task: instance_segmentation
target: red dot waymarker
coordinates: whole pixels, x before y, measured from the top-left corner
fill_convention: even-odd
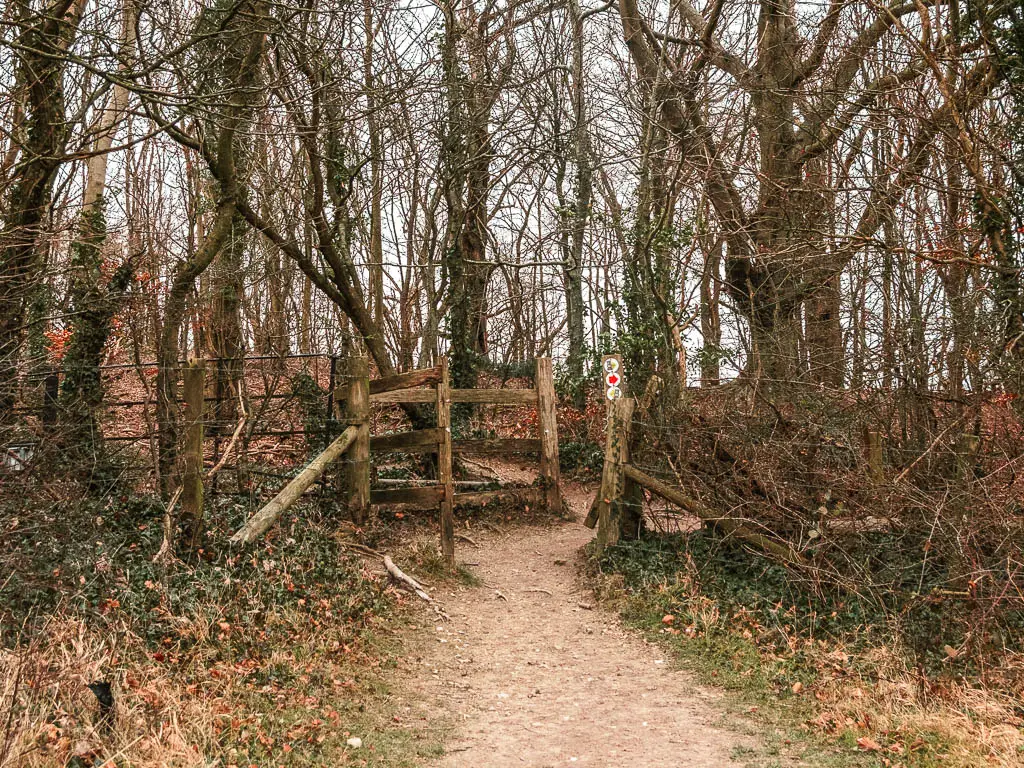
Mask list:
[[[608,401],[619,399],[623,394],[622,388],[623,384],[623,378],[621,374],[621,359],[616,355],[607,355],[602,360],[602,367],[604,374],[605,396]]]

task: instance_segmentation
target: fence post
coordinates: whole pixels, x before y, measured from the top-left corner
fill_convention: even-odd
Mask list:
[[[358,435],[347,453],[348,465],[347,475],[348,495],[348,509],[351,520],[357,525],[362,525],[366,522],[370,496],[370,467],[369,456],[370,426],[369,371],[367,358],[354,357],[349,360],[350,374],[345,410],[347,424],[358,426]]]
[[[879,483],[884,481],[883,451],[882,436],[879,431],[866,428],[864,433],[865,437],[865,449],[868,472],[870,479],[874,482]]]
[[[538,398],[538,424],[541,450],[540,465],[540,472],[544,486],[545,502],[549,514],[561,514],[561,507],[558,433],[557,424],[556,395],[554,387],[552,362],[550,357],[541,357],[536,359],[536,371],[535,382]]]
[[[60,380],[58,371],[52,371],[46,375],[44,382],[44,389],[43,408],[41,418],[43,424],[50,425],[56,423],[58,417],[59,385]]]
[[[203,532],[204,508],[203,467],[203,446],[204,432],[203,415],[205,399],[205,372],[203,360],[190,360],[183,372],[185,411],[185,437],[182,455],[182,516],[186,527],[188,547],[198,549]]]
[[[596,522],[597,528],[596,552],[600,554],[606,546],[616,544],[621,536],[619,526],[621,517],[620,502],[624,489],[622,470],[624,451],[624,446],[628,445],[628,441],[634,403],[631,398],[621,398],[611,402],[608,415],[606,444],[601,484],[593,507],[587,522],[591,528]]]
[[[438,483],[442,486],[443,494],[440,504],[440,525],[442,552],[448,569],[455,570],[453,505],[454,487],[452,473],[452,443],[450,414],[451,396],[447,356],[440,356],[438,364],[441,370],[440,380],[437,386],[436,408],[437,428],[441,430],[441,439],[438,446]]]
[[[643,496],[641,486],[624,474],[624,467],[631,462],[630,448],[632,441],[633,416],[636,405],[632,397],[622,398],[620,438],[617,469],[619,481],[619,500],[612,512],[614,516],[614,523],[613,527],[615,540],[639,538],[643,525]]]

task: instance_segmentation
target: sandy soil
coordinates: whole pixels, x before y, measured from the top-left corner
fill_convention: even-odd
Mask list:
[[[518,529],[488,536],[474,532],[479,549],[460,542],[459,558],[484,580],[484,586],[437,593],[452,621],[435,623],[435,642],[423,651],[405,694],[444,711],[454,726],[445,757],[431,765],[437,768],[501,766],[556,766],[569,765],[638,768],[735,765],[729,758],[737,746],[752,746],[745,738],[714,725],[721,717],[715,693],[696,685],[687,673],[675,670],[661,651],[620,626],[613,615],[593,606],[593,600],[580,586],[575,575],[580,549],[594,534],[577,522],[552,527]],[[577,491],[574,506],[583,503]]]

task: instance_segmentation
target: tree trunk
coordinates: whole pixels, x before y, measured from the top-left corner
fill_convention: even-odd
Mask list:
[[[121,84],[114,84],[109,102],[101,111],[97,124],[92,156],[87,162],[84,196],[78,235],[72,246],[71,303],[73,312],[72,333],[64,360],[66,373],[61,390],[62,426],[69,445],[88,450],[94,447],[99,434],[95,416],[104,399],[100,371],[103,352],[110,334],[112,321],[132,280],[134,265],[130,256],[104,284],[102,272],[104,261],[103,249],[107,235],[104,198],[107,182],[108,159],[120,118],[127,106],[129,92]],[[135,42],[135,8],[132,0],[125,1],[119,72],[125,70]]]
[[[368,266],[370,281],[370,301],[375,325],[383,332],[385,325],[384,289],[383,240],[381,204],[383,191],[382,186],[383,158],[380,126],[377,111],[373,64],[374,32],[373,6],[371,0],[363,0],[365,35],[363,63],[367,114],[367,129],[369,136],[371,180],[370,189],[370,220]]]
[[[487,353],[486,292],[493,265],[487,262],[486,247],[492,149],[488,124],[493,100],[485,58],[487,42],[474,22],[475,8],[469,7],[467,24],[457,22],[454,8],[446,5],[442,59],[448,108],[444,153],[446,198],[448,205],[447,265],[450,315],[449,329],[452,384],[457,388],[475,387],[479,364]],[[464,40],[468,53],[469,77],[461,72],[457,56],[459,40]]]
[[[3,225],[0,231],[0,424],[11,421],[17,389],[18,360],[24,332],[27,306],[34,295],[42,273],[37,241],[50,201],[53,181],[60,166],[72,126],[65,115],[64,76],[67,65],[66,53],[77,33],[85,0],[53,0],[17,38],[22,48],[18,55],[17,80],[26,90],[27,116],[22,131],[25,138],[11,192],[3,202]]]
[[[702,238],[704,262],[701,276],[700,293],[700,318],[703,343],[701,353],[701,386],[712,386],[720,384],[721,334],[719,303],[719,286],[723,244],[720,238],[709,244]]]
[[[232,434],[239,417],[239,404],[245,399],[244,370],[245,343],[243,333],[241,311],[243,292],[243,265],[246,225],[243,218],[236,212],[233,216],[230,234],[208,271],[210,279],[209,315],[206,323],[210,356],[215,358],[213,389],[214,404],[211,434],[223,437]],[[236,477],[240,492],[244,489],[246,480],[244,454],[239,452],[236,459]]]
[[[567,5],[572,31],[572,99],[574,115],[573,136],[573,152],[576,168],[576,198],[571,223],[571,241],[565,268],[565,283],[568,341],[567,367],[572,381],[583,383],[587,353],[584,325],[584,310],[582,271],[587,222],[591,212],[593,193],[593,162],[585,94],[585,73],[583,29],[583,18],[578,0],[570,0]],[[583,407],[586,392],[582,385],[574,389],[576,407]]]
[[[179,264],[174,271],[169,292],[166,300],[163,324],[157,346],[156,406],[160,463],[159,470],[165,496],[171,493],[177,454],[178,393],[180,349],[179,338],[188,310],[188,300],[196,280],[208,267],[230,238],[235,212],[235,200],[228,198],[219,203],[211,227],[193,258]]]
[[[844,354],[842,332],[840,317],[840,277],[836,275],[827,279],[805,304],[806,318],[806,337],[808,350],[810,378],[813,382],[837,389],[842,388],[844,381]]]

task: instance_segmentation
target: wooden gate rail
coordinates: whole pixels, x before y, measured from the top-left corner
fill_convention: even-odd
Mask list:
[[[461,403],[508,405],[538,405],[538,390],[532,389],[451,389],[451,403]],[[377,404],[432,403],[436,395],[435,389],[411,384],[410,388],[394,390],[371,389],[371,403]]]
[[[444,374],[440,365],[430,368],[422,369],[396,374],[371,381],[370,386],[371,402],[375,395],[379,396],[391,392],[407,390],[413,388],[430,387],[439,384]],[[433,396],[436,394],[434,388],[418,390],[429,393]],[[414,402],[410,400],[401,402]]]
[[[291,480],[273,499],[247,520],[245,524],[232,536],[230,543],[234,546],[245,546],[253,543],[273,525],[283,512],[309,488],[353,443],[357,439],[358,430],[357,426],[350,426],[303,470],[300,474]]]
[[[496,500],[517,500],[530,505],[544,505],[552,514],[561,512],[555,397],[551,359],[537,359],[534,387],[527,389],[452,389],[449,382],[447,358],[442,358],[435,367],[390,376],[369,382],[368,404],[436,403],[437,407],[437,427],[369,437],[369,455],[392,453],[435,453],[438,457],[438,481],[436,485],[372,490],[369,494],[370,505],[402,504],[423,508],[439,507],[443,551],[448,564],[454,566],[454,528],[452,509],[457,506],[481,505]],[[511,489],[455,493],[450,466],[453,456],[502,456],[514,454],[538,456],[542,488]],[[534,406],[537,410],[539,435],[535,438],[451,439],[450,408],[453,403]],[[352,395],[349,389],[336,392],[338,403],[346,402],[346,412],[352,412],[348,402]],[[361,480],[368,482],[368,472]]]

